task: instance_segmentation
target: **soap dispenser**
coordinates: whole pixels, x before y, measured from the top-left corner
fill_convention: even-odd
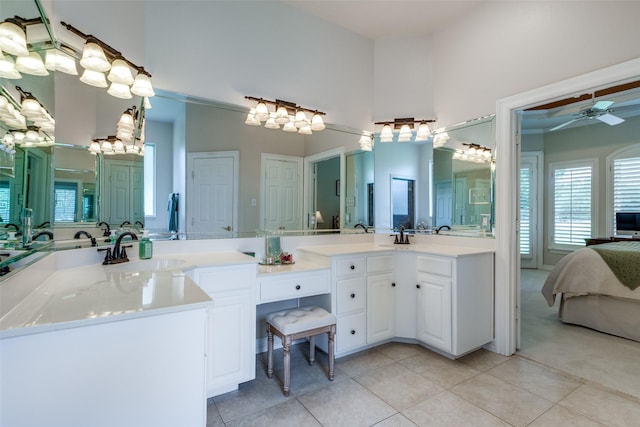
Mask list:
[[[139,243],[139,259],[151,259],[153,254],[153,241],[149,238],[149,234],[148,230],[142,230],[142,237]]]

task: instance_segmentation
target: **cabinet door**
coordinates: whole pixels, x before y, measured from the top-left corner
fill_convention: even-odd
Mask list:
[[[370,275],[367,279],[367,343],[370,344],[391,338],[395,335],[395,284],[393,280],[393,274],[388,274]]]
[[[338,318],[336,329],[336,354],[340,354],[350,350],[358,349],[366,344],[366,314],[363,312],[341,317]]]
[[[452,333],[451,306],[451,279],[447,278],[420,273],[418,276],[418,290],[417,333],[418,339],[428,344],[443,350],[447,352],[451,352]]]
[[[255,371],[255,327],[252,313],[255,309],[250,292],[236,296],[221,298],[215,298],[209,309],[207,337],[207,398],[235,389],[239,383],[253,379]]]

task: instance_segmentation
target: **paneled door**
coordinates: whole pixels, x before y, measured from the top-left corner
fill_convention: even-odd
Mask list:
[[[222,152],[215,152],[189,153],[188,157],[186,203],[186,229],[188,233],[194,233],[193,238],[219,238],[232,237],[237,233],[238,197],[238,192],[237,188],[239,155],[238,151],[226,151]]]
[[[299,230],[302,226],[302,158],[263,154],[262,163],[262,189],[263,197],[261,206],[263,215],[262,214],[261,228],[268,230]]]

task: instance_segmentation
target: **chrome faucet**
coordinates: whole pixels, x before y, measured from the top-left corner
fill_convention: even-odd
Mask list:
[[[129,261],[126,251],[126,247],[131,247],[131,245],[122,245],[122,241],[124,237],[130,236],[132,240],[138,240],[137,235],[133,232],[127,231],[120,234],[117,239],[115,243],[112,251],[110,247],[106,248],[102,248],[98,249],[99,252],[106,251],[105,258],[103,262],[103,265],[117,264]]]

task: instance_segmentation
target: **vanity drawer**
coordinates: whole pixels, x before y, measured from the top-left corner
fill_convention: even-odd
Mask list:
[[[336,311],[338,315],[366,309],[366,281],[365,277],[355,277],[353,278],[337,280],[337,295],[336,299],[337,309]]]
[[[366,272],[366,261],[365,257],[347,257],[337,259],[336,264],[336,276],[338,277],[358,274],[362,274]]]
[[[204,268],[197,268],[187,273],[188,276],[193,279],[200,288],[209,295],[230,292],[236,292],[240,291],[251,290],[254,282],[253,279],[254,275],[253,271],[247,268],[206,267]]]
[[[336,328],[336,352],[340,353],[366,345],[366,313],[360,313],[338,318]]]
[[[370,273],[385,272],[392,271],[394,267],[394,255],[383,255],[381,256],[369,256],[367,259],[367,272]]]
[[[328,270],[320,272],[299,274],[283,274],[272,277],[259,278],[259,303],[264,303],[297,298],[314,295],[330,293],[330,279]]]
[[[450,259],[438,257],[426,256],[422,255],[417,257],[417,270],[423,272],[434,274],[442,276],[451,277],[452,273],[452,269],[453,261]]]

